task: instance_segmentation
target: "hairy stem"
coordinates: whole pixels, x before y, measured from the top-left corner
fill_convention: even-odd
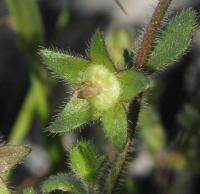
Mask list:
[[[160,0],[154,12],[151,20],[144,35],[141,45],[140,49],[138,51],[135,62],[135,65],[140,68],[144,68],[148,60],[149,56],[151,53],[153,43],[155,39],[156,34],[166,13],[169,7],[172,0]]]
[[[132,103],[130,103],[128,113],[128,119],[129,123],[128,130],[128,138],[133,139],[134,134],[136,126],[137,126],[137,123],[140,111],[142,98],[143,94],[142,93],[140,94],[134,99]]]
[[[122,152],[118,155],[113,163],[112,167],[110,170],[110,172],[107,178],[105,188],[103,193],[106,194],[115,194],[120,187],[120,180],[126,171],[127,163],[129,158],[129,154],[132,146],[133,144],[133,140],[129,138]]]
[[[94,185],[96,184],[92,183],[88,185],[88,194],[94,194]]]

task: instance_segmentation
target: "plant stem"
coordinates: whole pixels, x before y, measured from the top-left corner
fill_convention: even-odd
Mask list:
[[[103,193],[110,194],[114,194],[119,187],[119,185],[120,179],[124,172],[127,166],[127,162],[130,156],[130,152],[133,144],[133,137],[135,129],[136,128],[140,110],[142,98],[143,94],[142,93],[130,104],[129,108],[128,119],[130,122],[130,124],[128,128],[128,136],[126,144],[123,150],[116,158],[115,162],[114,162],[107,178],[106,184],[105,187],[105,192]],[[147,62],[148,58],[151,53],[153,43],[155,39],[156,34],[159,28],[167,10],[172,0],[160,0],[154,12],[151,20],[144,35],[141,46],[138,51],[136,58],[135,65],[140,68],[143,69],[145,66]]]
[[[135,65],[140,68],[144,68],[146,64],[151,53],[153,43],[155,39],[156,35],[157,32],[166,13],[169,7],[172,0],[160,0],[154,12],[150,22],[144,35],[141,45],[140,49],[138,51],[135,62]]]
[[[88,194],[94,194],[94,186],[95,184],[94,183],[90,183],[89,185],[88,183]]]
[[[142,93],[138,95],[129,106],[128,114],[127,118],[128,117],[129,124],[128,129],[128,138],[133,139],[134,134],[136,126],[137,126],[137,123],[140,111],[142,98],[143,94]]]
[[[120,181],[126,171],[127,164],[129,157],[131,148],[133,144],[133,139],[128,138],[127,142],[122,152],[118,155],[113,163],[108,176],[106,182],[104,189],[104,194],[115,194],[116,192],[120,187]]]

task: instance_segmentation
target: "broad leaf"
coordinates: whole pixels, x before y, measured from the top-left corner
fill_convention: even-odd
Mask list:
[[[41,187],[41,191],[44,193],[48,193],[52,192],[56,190],[59,190],[67,192],[71,192],[75,194],[86,194],[85,188],[84,187],[82,183],[75,175],[71,174],[63,173],[59,173],[61,174],[51,176],[46,180],[42,183]]]
[[[89,104],[87,100],[83,99],[79,99],[76,95],[74,95],[67,104],[65,108],[63,110],[58,116],[56,120],[46,129],[49,131],[55,133],[59,133],[70,132],[84,124],[92,120],[94,120],[94,113]]]
[[[96,32],[93,36],[91,40],[91,41],[88,53],[90,58],[92,62],[97,64],[101,64],[107,67],[109,70],[114,71],[114,66],[110,58],[106,47],[105,42],[103,37],[99,31],[96,31]]]
[[[89,64],[90,63],[86,60],[82,58],[64,54],[59,52],[52,51],[47,49],[42,49],[41,51],[40,49],[40,54],[43,60],[48,66],[49,68],[55,72],[56,76],[57,76],[68,81],[72,83],[77,84],[81,82],[81,76],[84,71],[85,71]]]
[[[119,72],[119,76],[120,82],[122,87],[121,98],[122,101],[129,101],[133,99],[135,97],[140,93],[147,89],[149,85],[149,81],[148,80],[143,73],[132,70],[126,70],[128,71],[124,71],[120,73]]]
[[[10,194],[10,193],[6,185],[1,178],[0,176],[0,193],[3,194]]]
[[[119,148],[123,146],[126,140],[127,136],[127,120],[125,111],[122,105],[120,104],[116,104],[116,105],[105,112],[102,119],[103,125],[103,127],[105,134],[115,146],[119,147]]]
[[[99,169],[102,163],[102,159],[98,158],[95,150],[93,145],[83,141],[80,141],[78,145],[76,146],[72,146],[70,150],[70,157],[72,170],[78,175],[85,181],[88,183],[93,182],[95,182],[96,178],[98,174]]]
[[[158,70],[163,68],[167,65],[170,64],[181,57],[185,52],[190,44],[191,40],[191,36],[193,31],[196,24],[196,16],[194,11],[190,9],[189,10],[183,11],[178,15],[170,22],[167,24],[161,33],[158,39],[158,42],[153,51],[148,62],[148,66],[154,69]]]
[[[5,145],[1,146],[0,147],[0,174],[12,169],[12,168],[20,162],[30,153],[31,149],[29,147],[25,146],[6,145]]]

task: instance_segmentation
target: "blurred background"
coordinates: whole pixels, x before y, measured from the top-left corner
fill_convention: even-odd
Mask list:
[[[67,84],[53,78],[38,55],[38,49],[44,47],[61,50],[77,55],[85,55],[85,51],[92,35],[98,27],[104,33],[110,54],[117,64],[123,63],[122,53],[125,48],[132,50],[135,41],[149,20],[158,0],[120,0],[127,13],[126,15],[114,0],[24,0],[0,0],[0,136],[6,142],[13,144],[28,144],[34,149],[23,165],[16,168],[11,177],[11,185],[16,187],[18,193],[26,186],[32,185],[37,187],[40,181],[52,173],[68,170],[66,149],[80,137],[91,140],[96,146],[99,152],[103,152],[112,157],[112,147],[107,144],[99,123],[90,124],[83,129],[71,134],[60,136],[50,135],[45,129],[69,98],[70,88]],[[182,59],[170,66],[166,71],[154,76],[153,89],[145,96],[137,130],[135,134],[136,142],[134,149],[136,156],[130,166],[129,174],[125,184],[123,194],[170,194],[198,194],[200,190],[200,57],[200,28],[196,27],[191,48]],[[200,14],[200,0],[174,0],[166,18],[170,18],[182,9],[192,7]]]

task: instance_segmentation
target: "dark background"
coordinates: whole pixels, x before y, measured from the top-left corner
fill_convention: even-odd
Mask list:
[[[177,180],[177,190],[173,193],[192,194],[197,194],[199,189],[200,171],[192,168],[194,162],[199,163],[200,149],[200,140],[199,135],[200,117],[196,117],[195,121],[188,119],[179,119],[180,114],[188,104],[198,112],[200,111],[200,40],[200,30],[197,26],[191,48],[182,59],[172,65],[165,71],[155,76],[157,88],[152,93],[151,98],[151,102],[155,108],[165,137],[164,150],[179,150],[183,157],[188,157],[188,153],[192,152],[191,162],[188,168],[181,171],[172,169],[165,166],[161,168],[156,165],[155,161],[148,163],[149,159],[147,156],[140,158],[147,167],[145,172],[131,173],[131,176],[135,183],[136,193],[166,193],[166,188],[173,184]],[[145,1],[127,0],[121,1],[128,14],[127,17],[113,0],[108,0],[80,0],[72,1],[69,5],[69,11],[70,19],[61,33],[55,37],[54,31],[57,19],[64,5],[70,1],[64,0],[39,0],[38,2],[42,18],[45,28],[45,42],[42,46],[70,51],[73,53],[85,55],[85,50],[93,32],[99,27],[106,34],[110,31],[119,28],[127,29],[135,40],[141,30],[149,20],[157,1]],[[24,167],[18,167],[13,175],[13,184],[19,189],[25,185],[37,185],[39,181],[49,174],[66,168],[64,149],[79,136],[90,138],[94,135],[91,141],[96,141],[97,147],[104,139],[97,139],[98,134],[102,135],[99,125],[89,126],[80,132],[59,137],[47,136],[43,129],[47,126],[52,117],[67,95],[68,87],[63,83],[57,83],[52,79],[49,83],[51,87],[48,97],[50,112],[48,116],[48,121],[42,124],[36,115],[33,115],[33,120],[26,138],[24,139],[23,143],[31,145],[33,149],[32,153],[25,163]],[[18,38],[15,32],[1,23],[0,30],[0,136],[7,141],[25,98],[30,84],[30,65],[29,60],[19,47]],[[170,9],[168,16],[169,18],[182,8],[193,7],[199,16],[200,10],[200,2],[196,0],[179,1],[175,0]],[[47,151],[54,141],[60,142],[60,150],[57,151],[61,157],[58,161],[53,160],[49,156]],[[8,13],[5,2],[0,0],[0,20],[9,14]],[[185,138],[188,139],[195,137],[194,143],[189,145]],[[94,132],[93,128],[97,128],[100,132]],[[184,180],[180,179],[180,175],[186,177]],[[126,192],[132,193],[132,191],[124,191]],[[41,67],[46,68],[42,64]]]

